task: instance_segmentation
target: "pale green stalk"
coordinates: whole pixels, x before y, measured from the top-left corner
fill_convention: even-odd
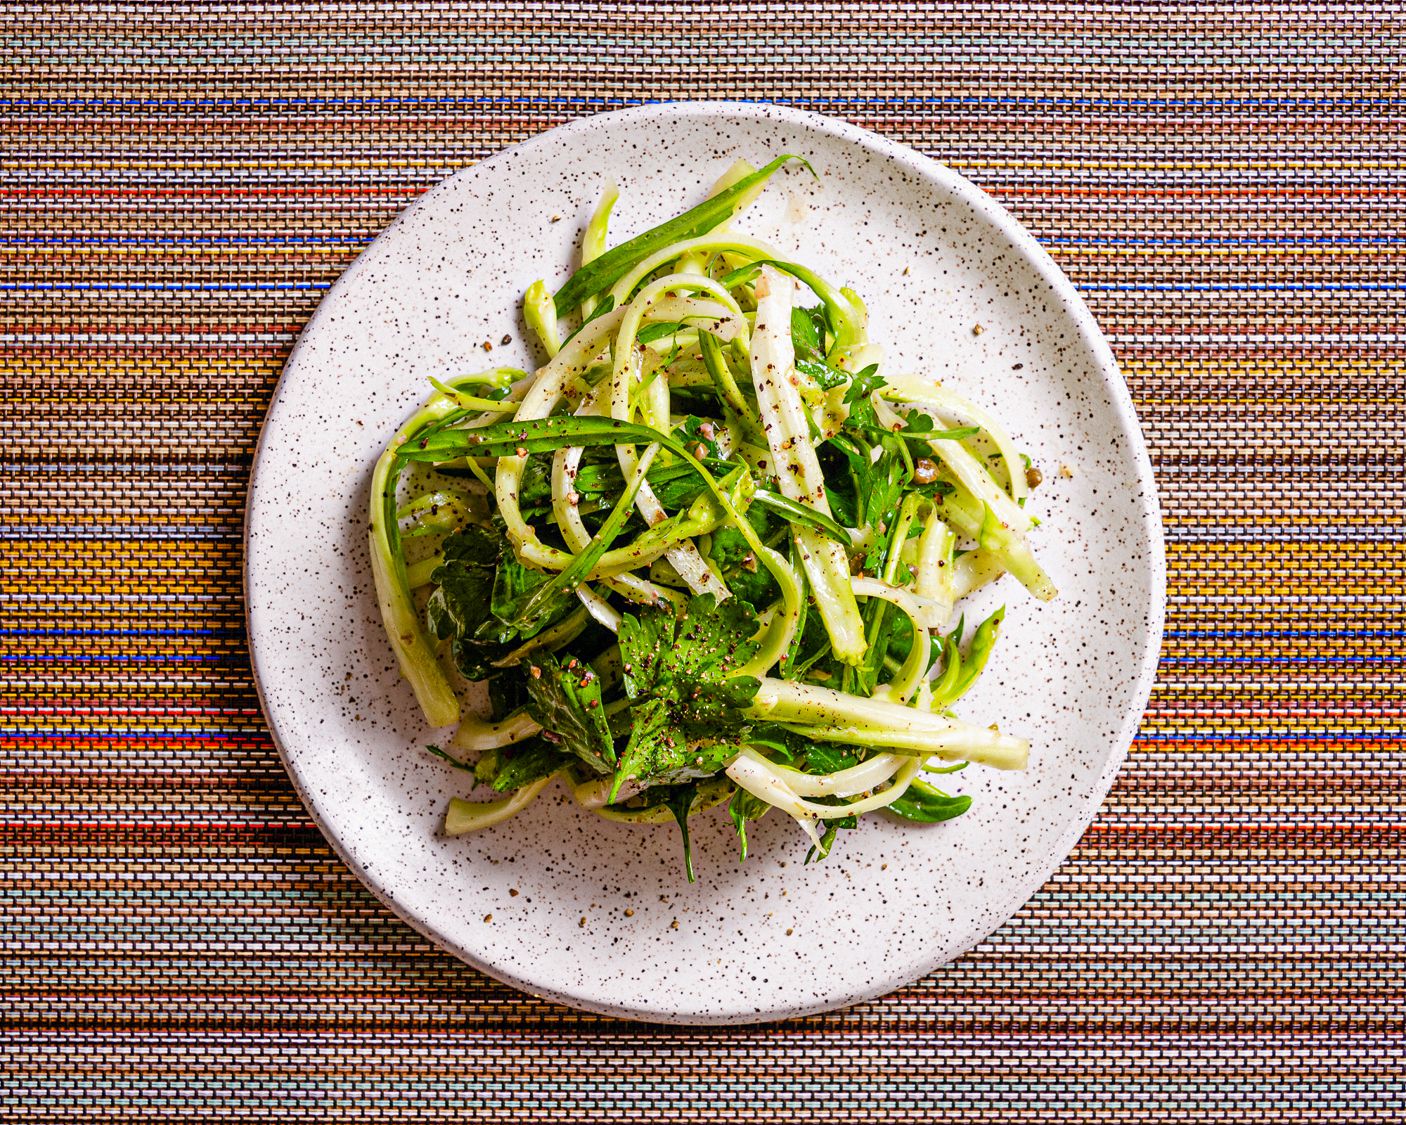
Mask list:
[[[812,738],[917,755],[931,755],[950,761],[970,760],[1005,769],[1024,769],[1029,751],[1026,741],[880,698],[867,698],[825,687],[765,677],[748,709],[755,719],[785,724]]]
[[[609,220],[619,195],[617,186],[613,180],[607,183],[583,235],[580,262],[584,266],[597,259],[605,252]],[[588,318],[598,305],[598,298],[589,297],[582,303],[581,312],[582,318]]]
[[[887,385],[878,392],[883,398],[915,405],[937,416],[938,425],[977,425],[988,435],[1000,453],[1011,497],[1018,502],[1030,493],[1023,471],[1023,459],[1007,431],[987,412],[936,382],[905,375],[885,375]]]
[[[767,438],[779,491],[789,499],[812,508],[826,516],[831,514],[817,457],[810,435],[808,414],[796,387],[795,361],[791,332],[793,283],[781,273],[765,267],[757,284],[758,314],[752,341],[752,379],[756,391],[762,429]],[[859,664],[866,650],[865,630],[850,583],[850,561],[843,545],[808,527],[795,527],[793,532],[809,585],[838,659],[847,664]]]
[[[539,733],[542,727],[524,711],[517,711],[498,722],[488,722],[473,718],[467,718],[462,721],[450,740],[452,748],[468,752],[494,750],[523,741]]]
[[[647,257],[615,284],[610,291],[617,305],[627,300],[641,282],[661,267],[681,256],[697,251],[712,253],[729,252],[747,256],[752,260],[771,258],[777,256],[771,247],[760,241],[736,235],[710,233],[700,237],[682,240],[664,247]]]
[[[452,724],[459,718],[459,703],[439,663],[435,647],[426,632],[412,596],[403,555],[391,546],[393,530],[387,526],[388,509],[394,509],[394,494],[398,484],[397,451],[427,425],[459,409],[451,397],[437,394],[401,428],[378,460],[372,475],[370,491],[368,543],[376,592],[382,619],[403,676],[409,681],[428,723],[435,728]]]
[[[550,359],[561,350],[561,342],[558,317],[553,299],[542,280],[536,280],[527,288],[523,300],[523,313],[525,321]]]
[[[492,827],[511,818],[532,802],[553,779],[553,775],[521,787],[508,797],[486,802],[473,802],[456,798],[451,799],[446,815],[444,830],[446,835],[455,836]]]
[[[876,579],[857,577],[852,579],[852,588],[857,595],[882,599],[897,607],[909,618],[913,634],[913,639],[908,656],[890,684],[880,690],[905,703],[910,699],[928,669],[930,653],[930,635],[925,623],[923,608],[916,598],[907,590]]]

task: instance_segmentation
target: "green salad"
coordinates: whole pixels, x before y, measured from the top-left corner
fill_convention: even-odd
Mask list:
[[[388,639],[431,727],[457,728],[438,753],[502,795],[490,801],[451,800],[444,825],[450,835],[487,828],[515,815],[556,779],[582,807],[613,821],[678,823],[690,880],[689,817],[725,802],[746,857],[748,824],[777,808],[800,824],[817,859],[868,811],[930,824],[964,814],[972,798],[947,794],[935,778],[973,763],[1005,770],[1025,767],[1029,744],[989,722],[960,719],[953,710],[989,661],[1005,611],[967,625],[961,598],[1008,572],[1040,600],[1056,596],[1026,538],[1035,521],[1025,502],[1040,477],[993,416],[925,375],[890,372],[869,336],[862,298],[730,226],[790,156],[757,168],[739,161],[694,209],[607,249],[615,189],[607,190],[584,233],[580,268],[553,294],[539,281],[526,292],[523,311],[546,360],[533,374],[505,367],[431,381],[434,393],[392,440],[375,467],[370,506],[370,557]]]

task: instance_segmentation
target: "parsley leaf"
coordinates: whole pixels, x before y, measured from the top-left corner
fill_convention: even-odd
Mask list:
[[[703,704],[696,712],[704,719],[712,717],[702,693],[720,693],[727,698],[737,693],[725,687],[730,670],[746,662],[757,650],[752,638],[759,628],[753,608],[735,597],[719,604],[709,593],[691,598],[683,614],[677,617],[667,609],[642,609],[638,616],[626,615],[618,631],[626,692],[634,700],[650,694],[681,705],[686,701]],[[750,699],[757,685],[752,681],[743,701]],[[750,677],[737,682],[748,685]]]
[[[824,340],[828,327],[823,305],[809,307],[793,306],[792,311],[792,338],[794,351],[798,359],[823,360],[825,355]]]
[[[616,764],[616,756],[608,722],[601,701],[600,682],[594,671],[573,658],[563,665],[552,655],[548,654],[530,668],[526,681],[529,713],[543,728],[543,738],[563,750],[574,754],[599,774],[611,774]]]
[[[444,560],[431,577],[436,587],[425,608],[429,631],[439,640],[450,640],[453,659],[466,679],[477,682],[497,675],[491,662],[505,655],[517,634],[495,615],[495,600],[505,567],[521,568],[511,556],[503,558],[503,539],[486,529],[472,525],[446,538],[442,546]]]
[[[897,432],[899,436],[924,442],[930,442],[940,440],[952,440],[959,441],[981,433],[981,427],[972,425],[938,430],[931,416],[921,410],[913,409],[906,411],[896,410],[906,420],[903,429]]]
[[[517,638],[526,639],[573,610],[578,603],[573,595],[559,589],[545,589],[558,576],[522,566],[511,552],[506,552],[498,568],[492,591],[490,604],[494,621],[498,627],[494,638],[505,642]]]
[[[872,404],[868,403],[869,397],[877,390],[887,385],[886,381],[877,375],[878,368],[876,364],[866,367],[851,377],[850,386],[845,395],[844,402],[852,407],[851,418],[862,412],[862,408],[867,408],[869,417],[873,416]]]
[[[906,424],[904,428],[905,433],[922,434],[931,433],[934,429],[934,424],[932,418],[924,412],[917,410],[911,410],[906,413]]]
[[[849,380],[848,373],[825,362],[803,359],[797,359],[796,364],[797,370],[812,379],[823,390],[827,391],[843,385]]]
[[[830,774],[858,765],[860,760],[850,747],[816,741],[808,746],[806,752],[806,772],[818,774]]]
[[[792,338],[797,370],[812,379],[825,391],[846,384],[850,379],[849,374],[829,363],[826,357],[825,340],[829,325],[823,305],[810,308],[792,307]]]
[[[502,535],[484,527],[469,526],[443,540],[444,561],[431,576],[436,588],[425,605],[429,630],[438,640],[449,640],[454,661],[466,679],[474,681],[497,678],[501,670],[492,665],[514,647],[575,610],[577,604],[575,597],[546,588],[555,576],[524,567],[506,546]],[[536,607],[530,618],[521,616],[524,605]]]
[[[708,557],[715,563],[734,595],[753,605],[768,605],[779,596],[779,589],[769,569],[756,557],[748,540],[735,526],[723,525],[712,533]],[[742,514],[762,541],[771,537],[780,524],[780,520],[764,506],[755,503]]]
[[[632,702],[630,736],[617,768],[612,796],[627,779],[654,784],[713,774],[739,750],[727,739],[748,727],[745,709],[760,685],[755,678],[729,675],[757,650],[752,638],[759,626],[752,608],[735,597],[719,605],[710,594],[692,598],[683,614],[676,617],[669,609],[645,609],[623,618],[618,632],[626,694]]]
[[[742,749],[738,744],[712,740],[708,737],[689,739],[684,736],[668,703],[652,696],[632,709],[632,726],[627,744],[621,754],[617,775],[622,782],[627,777],[648,778],[652,785],[677,783],[714,776]]]

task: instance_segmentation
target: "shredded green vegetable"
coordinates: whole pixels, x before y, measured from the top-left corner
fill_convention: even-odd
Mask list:
[[[431,726],[459,726],[449,745],[478,758],[462,765],[502,796],[490,801],[453,800],[445,822],[450,834],[486,828],[514,816],[559,776],[581,806],[613,821],[679,824],[691,881],[688,818],[726,801],[746,858],[748,823],[777,807],[801,825],[816,860],[864,813],[882,809],[908,822],[938,823],[966,813],[973,796],[947,794],[922,777],[972,764],[1020,770],[1030,751],[1026,741],[952,713],[991,659],[1004,608],[967,631],[952,619],[963,596],[1008,572],[1041,600],[1056,593],[1031,551],[1026,460],[994,418],[928,377],[881,372],[861,298],[727,226],[793,156],[756,168],[739,161],[694,209],[611,249],[607,229],[618,193],[610,185],[584,233],[580,267],[554,294],[538,281],[524,295],[524,315],[546,358],[535,374],[503,369],[432,383],[435,393],[390,442],[372,477],[369,542],[378,597],[391,646]],[[461,694],[486,682],[493,714],[461,721]]]

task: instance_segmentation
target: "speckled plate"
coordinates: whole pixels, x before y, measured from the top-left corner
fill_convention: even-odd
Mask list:
[[[897,988],[937,969],[1003,924],[1052,873],[1094,815],[1125,753],[1147,699],[1159,647],[1164,591],[1161,533],[1152,475],[1132,405],[1109,348],[1071,283],[1008,213],[965,179],[908,149],[845,123],[777,106],[697,103],[651,106],[575,121],[484,161],[429,190],[362,254],[327,296],[290,357],[264,428],[248,504],[246,585],[250,642],[267,720],[302,797],[329,840],[366,885],[412,926],[467,962],[526,991],[598,1012],[680,1023],[748,1022],[832,1009]],[[1030,770],[1009,775],[974,767],[950,780],[976,800],[970,813],[945,825],[908,827],[873,816],[842,838],[829,861],[804,867],[805,841],[790,819],[775,814],[753,828],[753,855],[742,865],[723,809],[701,818],[694,831],[698,883],[684,883],[677,830],[605,823],[553,790],[512,822],[464,839],[440,834],[445,804],[466,779],[423,751],[428,731],[381,632],[364,540],[369,472],[385,441],[427,393],[426,380],[498,363],[531,366],[517,301],[533,279],[565,280],[582,227],[607,178],[621,185],[614,237],[627,237],[693,204],[737,156],[761,162],[782,151],[808,156],[822,179],[785,171],[738,224],[862,293],[894,370],[933,373],[994,410],[1043,470],[1036,548],[1063,595],[1045,606],[1008,581],[977,599],[972,613],[1009,605],[997,658],[961,711],[1027,736],[1034,746]]]

